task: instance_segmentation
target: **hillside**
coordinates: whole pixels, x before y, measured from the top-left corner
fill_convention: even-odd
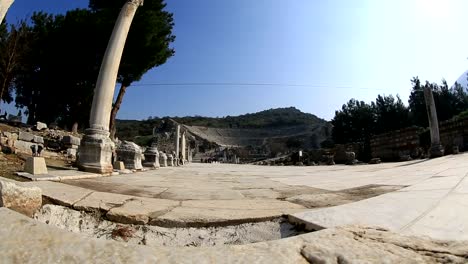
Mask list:
[[[305,126],[308,127],[328,123],[324,120],[319,118],[312,114],[304,113],[293,107],[281,108],[267,110],[256,113],[248,114],[237,116],[229,116],[218,118],[196,116],[192,117],[173,117],[172,119],[178,123],[189,126],[212,128],[250,129],[263,129],[274,128],[297,127]],[[151,135],[154,127],[160,127],[165,119],[170,117],[154,118],[142,121],[134,120],[117,120],[117,136],[122,139],[129,140],[134,140],[134,137]]]

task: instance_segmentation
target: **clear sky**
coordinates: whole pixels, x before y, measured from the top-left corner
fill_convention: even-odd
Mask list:
[[[301,85],[307,86],[137,86],[128,89],[118,116],[122,119],[144,119],[150,116],[179,116],[192,115],[219,116],[243,114],[271,108],[293,106],[328,120],[334,117],[334,111],[351,98],[371,102],[379,94],[399,94],[406,103],[411,88],[410,79],[415,76],[438,83],[443,77],[451,84],[468,68],[468,14],[468,0],[299,0],[291,1],[269,0],[170,0],[167,9],[174,13],[176,41],[173,45],[177,53],[166,64],[148,72],[138,84],[171,83],[267,83]],[[16,0],[6,17],[10,21],[25,17],[36,10],[59,13],[78,7],[86,7],[88,2],[83,0]]]

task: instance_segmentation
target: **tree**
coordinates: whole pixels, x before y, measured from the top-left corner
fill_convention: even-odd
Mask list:
[[[418,77],[414,77],[411,81],[413,87],[408,101],[409,105],[410,117],[411,124],[422,127],[427,127],[428,125],[427,113],[423,91],[423,87]]]
[[[372,106],[362,101],[358,101],[352,98],[348,103],[343,105],[341,110],[335,112],[335,116],[331,122],[333,126],[332,137],[335,143],[342,144],[352,142],[364,142],[369,140],[371,135],[374,133],[376,120],[375,116],[375,112]]]
[[[10,104],[13,100],[12,94],[14,89],[14,80],[18,73],[21,67],[26,54],[28,51],[28,35],[26,21],[21,21],[16,25],[11,25],[9,31],[7,30],[8,26],[5,22],[0,25],[0,99],[0,103],[3,101]]]
[[[456,83],[453,87],[449,88],[446,81],[442,80],[441,86],[435,83],[431,83],[427,81],[423,86],[417,76],[412,79],[413,86],[409,100],[410,118],[412,124],[423,127],[428,127],[428,122],[427,113],[423,90],[424,88],[428,88],[432,90],[436,107],[438,119],[439,122],[447,120],[460,113],[468,109],[468,95],[465,89],[460,84]]]
[[[110,126],[111,138],[115,138],[115,120],[127,89],[133,82],[140,80],[143,75],[152,68],[157,67],[165,63],[168,59],[174,55],[174,49],[169,46],[176,38],[172,35],[172,31],[174,24],[172,14],[164,10],[166,6],[163,0],[154,0],[150,1],[145,1],[143,6],[139,8],[132,23],[119,69],[118,80],[120,84],[120,88],[112,109],[109,127]],[[121,7],[126,1],[115,1],[91,0],[89,6],[93,10],[100,16],[103,21],[102,26],[111,32],[116,18],[117,17]]]
[[[396,100],[392,95],[384,96],[378,95],[374,103],[372,101],[372,107],[374,108],[376,121],[375,129],[374,133],[378,134],[399,129],[406,127],[410,125],[409,120],[409,112],[408,108],[404,105],[399,96],[397,94]]]
[[[32,14],[28,29],[30,37],[29,42],[30,51],[20,73],[15,81],[16,93],[16,106],[26,107],[28,115],[28,124],[39,120],[45,122],[57,122],[63,126],[78,128],[78,124],[83,125],[88,123],[89,109],[92,101],[94,86],[97,78],[98,68],[98,61],[102,60],[104,45],[104,37],[97,27],[98,18],[91,10],[77,9],[68,12],[64,15],[52,15],[41,12]],[[94,41],[85,41],[90,38]]]

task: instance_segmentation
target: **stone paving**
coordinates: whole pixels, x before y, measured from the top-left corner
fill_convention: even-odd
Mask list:
[[[0,244],[0,263],[7,263],[272,263],[399,263],[466,263],[468,259],[468,248],[464,242],[434,241],[417,237],[405,237],[378,229],[353,227],[329,229],[284,239],[244,245],[205,247],[152,247],[140,245],[133,245],[120,242],[86,237],[80,234],[73,233],[40,223],[8,209],[0,207],[0,218],[3,222],[0,226],[0,236],[3,240]]]
[[[267,220],[288,215],[292,221],[306,224],[308,228],[317,229],[356,224],[378,226],[406,234],[425,235],[442,239],[468,239],[467,212],[468,182],[465,178],[468,168],[468,153],[429,160],[419,160],[407,162],[356,166],[277,167],[246,165],[210,164],[192,164],[180,167],[168,167],[150,171],[100,178],[72,180],[61,182],[31,182],[26,184],[42,187],[44,197],[54,203],[86,211],[99,211],[118,222],[157,225],[171,227],[193,227],[225,225]],[[379,185],[385,194],[358,201],[341,196],[354,188],[368,188]],[[310,209],[310,204],[328,208]]]

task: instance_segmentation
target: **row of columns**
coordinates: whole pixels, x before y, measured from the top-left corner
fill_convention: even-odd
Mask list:
[[[186,131],[182,131],[182,134],[180,125],[177,125],[176,129],[175,142],[175,148],[176,156],[178,163],[177,165],[183,165],[187,162],[191,162],[191,152],[190,148],[187,148]]]

